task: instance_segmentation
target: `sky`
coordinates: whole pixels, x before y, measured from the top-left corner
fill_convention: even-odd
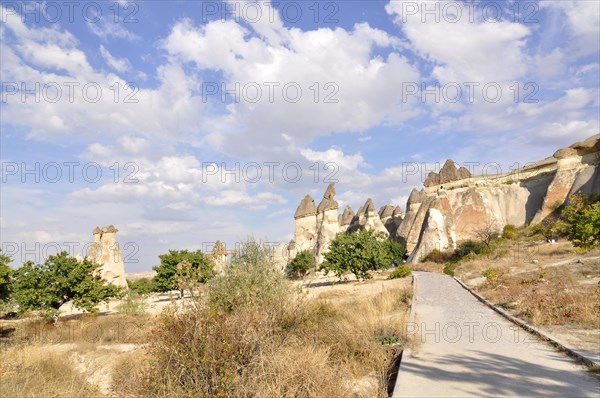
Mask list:
[[[96,226],[116,225],[127,272],[147,271],[159,263],[158,256],[171,249],[210,250],[218,239],[230,250],[250,236],[273,244],[293,239],[295,208],[308,192],[319,202],[329,182],[335,182],[338,203],[358,209],[370,196],[377,205],[404,205],[412,188],[421,188],[427,172],[438,170],[449,157],[478,175],[506,172],[552,155],[556,150],[600,132],[600,1],[366,1],[258,1],[172,1],[0,2],[0,23],[0,145],[2,172],[0,218],[1,248],[18,266],[25,261],[43,262],[47,256],[66,249],[72,255],[85,254]]]

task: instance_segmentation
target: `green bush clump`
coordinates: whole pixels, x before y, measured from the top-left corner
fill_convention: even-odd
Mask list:
[[[409,267],[405,265],[401,265],[403,266],[398,266],[388,277],[388,279],[394,279],[403,278],[411,275],[412,273],[410,267]]]
[[[315,268],[315,260],[313,254],[308,250],[303,250],[297,254],[295,258],[288,264],[287,269],[288,275],[295,278],[302,278],[306,273]]]
[[[440,264],[444,263],[448,261],[452,258],[452,252],[445,251],[441,251],[438,249],[434,249],[426,255],[423,259],[424,262],[430,261],[431,262],[439,263]]]
[[[198,283],[206,283],[214,274],[213,265],[201,250],[191,252],[187,250],[169,250],[168,254],[159,255],[160,261],[160,265],[152,268],[158,273],[154,279],[154,287],[156,291],[163,292],[174,290],[182,290],[179,283],[183,276],[186,280],[192,278]],[[189,264],[189,267],[178,268],[179,263]]]
[[[382,269],[387,267],[391,264],[392,258],[392,254],[384,236],[369,230],[361,230],[354,233],[338,233],[335,238],[330,244],[328,252],[324,254],[325,261],[321,264],[321,269],[327,272],[332,272],[338,277],[340,277],[348,272],[352,272],[357,278],[363,280],[372,278],[368,271]]]
[[[458,245],[452,256],[451,261],[457,262],[463,259],[468,256],[473,256],[488,254],[491,252],[491,247],[485,244],[485,243],[472,240],[466,240]]]
[[[585,196],[581,194],[575,194],[570,199],[570,203],[565,208],[562,213],[563,217],[567,220],[570,226],[566,228],[568,232],[568,238],[575,246],[588,249],[600,246],[600,197],[593,195]]]
[[[397,264],[401,263],[405,257],[405,248],[400,242],[396,241],[390,239],[385,241],[385,245],[388,252],[391,258],[391,261]]]
[[[127,282],[130,290],[135,292],[139,294],[147,294],[156,291],[156,288],[152,280],[147,278],[142,278],[133,282],[128,280]]]
[[[508,224],[504,226],[503,230],[502,237],[508,240],[514,240],[518,238],[518,233],[517,229],[514,225],[510,224]]]
[[[260,242],[249,240],[241,248],[230,264],[226,267],[224,275],[215,276],[209,283],[209,290],[208,303],[210,307],[221,312],[229,312],[246,305],[257,305],[278,306],[282,304],[280,299],[286,295],[287,287],[287,282],[283,274],[274,264],[271,258],[271,254],[266,246]]]
[[[492,285],[496,284],[500,276],[500,275],[499,271],[495,268],[489,268],[485,270],[484,270],[482,274],[486,279],[488,283]]]

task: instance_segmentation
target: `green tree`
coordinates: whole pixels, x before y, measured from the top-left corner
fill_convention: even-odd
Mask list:
[[[130,290],[138,293],[139,294],[147,294],[153,292],[155,287],[154,286],[153,280],[146,278],[142,278],[135,281],[127,281]]]
[[[309,250],[303,250],[297,254],[293,260],[288,264],[287,269],[289,274],[293,276],[302,278],[307,272],[315,267],[315,262],[314,257]]]
[[[330,244],[328,252],[324,254],[325,260],[320,267],[327,272],[332,272],[339,277],[348,272],[352,272],[358,279],[370,279],[371,275],[367,271],[384,268],[390,265],[392,257],[386,245],[384,234],[377,234],[369,230],[362,230],[355,233],[338,233],[335,238]]]
[[[5,255],[0,251],[0,301],[7,301],[10,296],[12,288],[12,275],[13,271],[9,265],[12,261],[12,260],[9,256]]]
[[[600,198],[594,195],[586,196],[580,194],[576,194],[571,197],[569,205],[566,206],[562,213],[563,217],[569,222],[570,226],[568,230],[568,238],[575,246],[587,249],[600,246]]]
[[[189,263],[199,283],[206,283],[214,274],[213,265],[205,255],[200,250],[191,252],[187,250],[169,250],[168,254],[159,255],[160,265],[152,268],[158,273],[154,279],[154,283],[156,291],[164,292],[179,289],[178,280],[182,272],[178,273],[177,265],[185,260]]]
[[[391,258],[391,261],[397,264],[401,263],[405,256],[405,248],[400,242],[392,240],[385,240],[385,246]]]
[[[113,297],[120,297],[123,293],[123,289],[105,282],[96,271],[102,266],[87,259],[80,261],[68,256],[67,251],[54,256],[50,256],[43,264],[36,264],[29,261],[14,272],[14,296],[21,312],[34,309],[39,310],[56,310],[67,301],[72,300],[75,307],[91,312],[97,312],[97,304],[103,301],[107,301]]]

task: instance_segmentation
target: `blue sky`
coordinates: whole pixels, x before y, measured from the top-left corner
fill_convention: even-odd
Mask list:
[[[287,242],[293,237],[293,211],[307,192],[319,201],[329,180],[337,181],[338,202],[357,208],[370,196],[378,207],[389,203],[404,207],[411,188],[422,186],[423,176],[451,157],[460,165],[471,164],[475,173],[503,171],[549,156],[557,149],[599,132],[600,3],[596,1],[445,2],[377,1],[261,2],[203,1],[2,2],[0,27],[2,204],[0,218],[3,249],[19,264],[24,260],[40,261],[60,247],[80,254],[96,226],[117,225],[128,272],[149,270],[168,249],[206,249],[219,238],[230,248],[250,235],[273,242]]]

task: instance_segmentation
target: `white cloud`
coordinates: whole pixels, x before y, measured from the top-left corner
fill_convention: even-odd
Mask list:
[[[109,66],[118,72],[125,72],[131,69],[131,65],[128,59],[124,58],[117,58],[112,55],[102,44],[100,47],[100,54],[105,60]]]
[[[596,53],[600,50],[600,42],[598,38],[600,37],[600,3],[595,1],[560,0],[562,1],[539,1],[540,9],[548,9],[557,12],[561,14],[558,20],[562,22],[566,15],[566,22],[570,35],[568,43],[568,47],[571,53],[577,56],[581,56]]]
[[[522,77],[527,69],[528,57],[524,50],[526,37],[530,35],[530,31],[525,25],[507,21],[490,22],[483,19],[480,13],[475,13],[472,21],[466,15],[469,11],[463,6],[462,17],[453,22],[449,17],[435,19],[431,14],[427,15],[426,10],[434,8],[432,2],[424,3],[400,0],[393,0],[386,5],[386,11],[395,18],[396,23],[400,26],[411,43],[414,51],[435,63],[432,75],[442,83],[455,82],[461,83],[468,82],[504,82]],[[416,6],[416,12],[408,12],[407,2]]]

